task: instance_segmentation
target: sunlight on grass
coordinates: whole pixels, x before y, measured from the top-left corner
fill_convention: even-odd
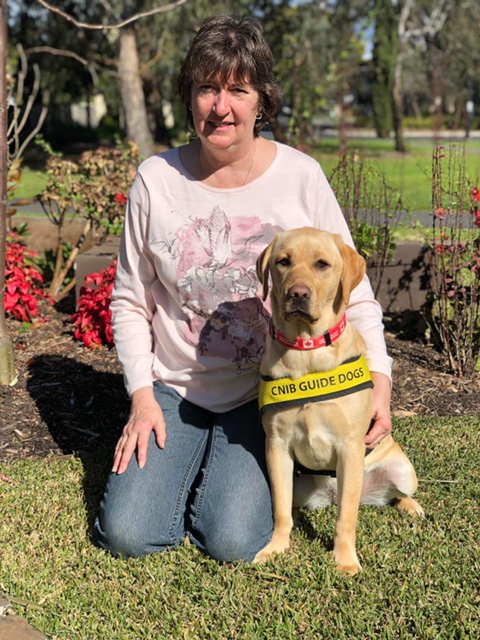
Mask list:
[[[13,197],[20,199],[32,199],[44,190],[47,180],[47,176],[46,172],[31,169],[27,166],[23,166],[22,171],[22,175]]]
[[[0,470],[13,481],[0,483],[0,537],[2,544],[0,591],[33,604],[23,607],[14,604],[14,610],[53,640],[219,639],[278,640],[293,638],[336,640],[366,638],[444,640],[479,637],[480,625],[480,547],[478,532],[480,528],[478,446],[479,419],[467,418],[409,418],[395,421],[395,434],[416,466],[420,482],[417,498],[427,512],[425,520],[415,520],[392,509],[361,508],[358,529],[358,551],[365,571],[351,579],[336,574],[330,552],[336,509],[304,512],[301,526],[295,530],[290,552],[262,566],[241,563],[221,565],[187,545],[166,553],[135,560],[117,560],[95,547],[90,535],[93,518],[98,506],[110,457],[103,452],[64,459],[21,460],[0,464]]]
[[[421,145],[416,141],[411,141],[407,146],[407,153],[403,154],[395,153],[393,149],[393,141],[369,139],[365,140],[349,140],[348,148],[354,150],[377,166],[384,175],[389,185],[398,191],[406,208],[411,212],[420,212],[431,211],[431,182],[433,141],[426,141]],[[338,163],[338,142],[334,140],[325,140],[310,152],[320,163],[327,177]],[[480,155],[478,147],[478,141],[471,141],[466,144],[466,171],[473,185],[480,180]],[[445,142],[446,150],[449,146],[449,142]]]

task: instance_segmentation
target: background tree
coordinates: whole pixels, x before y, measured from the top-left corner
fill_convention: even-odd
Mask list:
[[[398,49],[396,60],[394,77],[393,98],[395,141],[395,149],[400,152],[405,152],[405,145],[403,129],[404,101],[404,91],[403,80],[404,64],[410,48],[414,47],[424,52],[429,48],[427,43],[431,43],[444,26],[447,17],[453,6],[451,0],[404,0],[400,3],[400,10],[397,29],[398,39]],[[433,81],[432,86],[436,101],[437,85],[437,67],[435,64],[431,69]]]
[[[461,10],[450,10],[443,27],[431,42],[429,53],[433,54],[429,65],[437,64],[439,71],[436,84],[437,92],[441,94],[441,103],[443,105],[448,127],[456,129],[465,128],[467,136],[472,123],[473,113],[467,111],[468,102],[473,107],[480,102],[480,79],[477,72],[480,67],[480,40],[476,29],[471,26],[480,24],[480,4],[475,0],[463,0],[461,4]]]
[[[362,40],[362,25],[366,17],[365,11],[366,5],[365,0],[339,0],[333,3],[329,12],[329,24],[328,75],[329,85],[335,101],[338,116],[339,142],[339,153],[343,155],[346,151],[347,135],[347,128],[353,120],[353,108],[355,100],[353,89],[355,79],[359,75],[364,51],[364,44]]]
[[[392,0],[378,0],[375,5],[374,14],[375,26],[374,35],[373,58],[372,106],[376,133],[379,138],[388,138],[393,126],[393,92],[395,65],[398,49],[398,37],[397,30],[398,18]]]
[[[6,218],[7,200],[7,109],[6,65],[7,59],[7,21],[6,0],[0,0],[0,134],[0,267],[0,385],[12,385],[16,378],[13,353],[13,344],[7,332],[4,303],[5,281]]]
[[[88,81],[78,84],[83,88],[83,95],[88,105],[90,96],[98,90],[98,70],[112,72],[116,63],[116,74],[119,84],[123,118],[127,136],[131,140],[137,142],[144,157],[153,154],[153,139],[149,128],[138,51],[136,24],[141,19],[170,11],[187,2],[187,0],[177,0],[161,6],[151,6],[151,2],[127,0],[107,2],[103,0],[92,7],[92,3],[84,2],[64,3],[60,9],[44,0],[36,0],[46,11],[41,16],[49,26],[43,39],[44,42],[56,33],[56,24],[63,23],[62,36],[51,43],[29,48],[29,52],[39,54],[52,53],[56,57],[68,58],[81,64],[89,74]],[[51,60],[52,68],[56,69],[60,66],[57,60]],[[78,42],[85,42],[85,50],[79,51]],[[90,36],[91,32],[101,33],[101,38]],[[119,35],[112,33],[119,30]]]
[[[24,151],[28,145],[41,128],[47,112],[47,105],[42,106],[27,129],[34,105],[40,93],[40,76],[38,67],[34,66],[34,79],[30,94],[26,98],[25,89],[28,67],[26,57],[21,47],[17,44],[17,82],[8,72],[7,53],[8,45],[6,11],[5,1],[0,2],[0,173],[0,339],[0,385],[13,385],[16,380],[12,342],[7,332],[4,296],[6,287],[6,248],[7,216],[15,212],[15,208],[7,209],[7,202],[9,194],[14,192],[21,175],[21,164]],[[44,93],[44,100],[48,100],[48,94]]]

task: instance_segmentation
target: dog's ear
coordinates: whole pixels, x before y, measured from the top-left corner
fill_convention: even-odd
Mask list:
[[[364,258],[348,245],[343,240],[341,236],[337,233],[335,240],[343,259],[343,269],[341,278],[342,294],[343,303],[348,304],[351,292],[361,281],[365,275],[366,265]]]
[[[267,298],[269,289],[269,260],[271,255],[273,243],[269,243],[258,257],[256,263],[256,271],[258,279],[263,286],[263,298],[264,302]]]

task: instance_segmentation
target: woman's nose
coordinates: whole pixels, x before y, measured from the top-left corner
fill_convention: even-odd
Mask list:
[[[214,108],[215,112],[219,115],[223,115],[227,113],[229,109],[228,92],[222,89],[216,95],[214,104]]]

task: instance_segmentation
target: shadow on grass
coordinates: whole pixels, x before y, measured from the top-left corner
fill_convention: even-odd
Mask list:
[[[312,521],[314,517],[316,510],[310,511],[303,509],[300,514],[295,524],[295,528],[299,529],[304,533],[308,540],[312,541],[316,540],[319,541],[323,548],[327,551],[333,551],[334,546],[333,533],[329,530],[319,530]]]
[[[113,447],[103,447],[95,451],[91,452],[86,451],[82,452],[78,456],[82,463],[84,471],[83,484],[84,498],[87,517],[87,535],[95,546],[97,545],[96,538],[94,531],[94,525],[95,519],[99,512],[100,505],[111,468],[113,459]]]
[[[36,357],[29,363],[29,375],[27,390],[37,406],[42,421],[46,426],[53,440],[64,454],[74,454],[82,461],[84,468],[84,484],[85,500],[88,516],[88,531],[92,536],[93,521],[98,509],[111,465],[114,447],[128,416],[129,410],[129,400],[120,374],[100,371],[73,358],[44,354]]]

